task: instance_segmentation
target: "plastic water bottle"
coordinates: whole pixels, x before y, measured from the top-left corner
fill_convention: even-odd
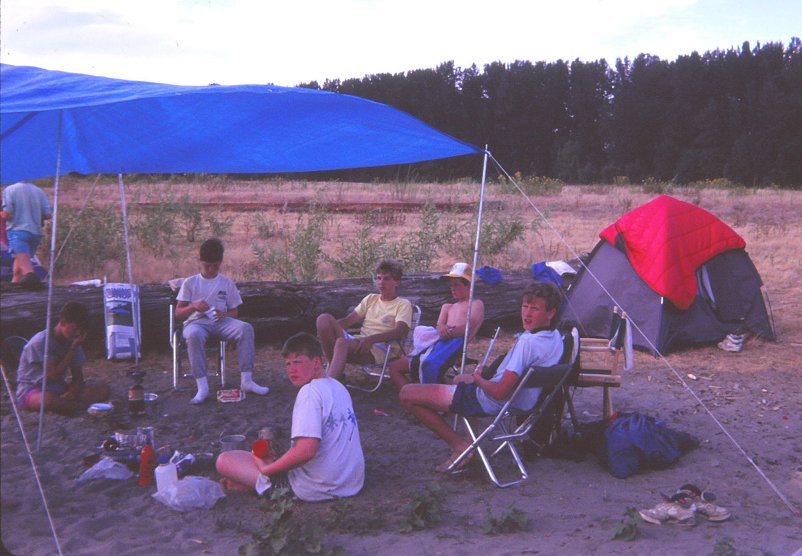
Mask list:
[[[168,454],[161,454],[159,457],[159,464],[154,473],[158,492],[162,493],[175,486],[178,481],[176,464],[171,462]]]

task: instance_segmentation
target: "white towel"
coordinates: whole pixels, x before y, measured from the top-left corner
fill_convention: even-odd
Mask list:
[[[429,347],[435,344],[440,339],[436,328],[429,326],[419,326],[414,327],[413,334],[413,349],[409,356],[412,357],[422,352]]]

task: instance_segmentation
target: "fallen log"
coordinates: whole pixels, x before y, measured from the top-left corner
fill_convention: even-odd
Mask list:
[[[257,344],[279,345],[289,336],[300,331],[314,332],[315,320],[320,313],[328,312],[339,318],[375,288],[370,279],[344,279],[333,281],[297,284],[278,282],[244,282],[237,284],[244,302],[239,313],[241,319],[254,325]],[[490,335],[497,325],[512,330],[520,328],[520,295],[524,287],[532,281],[528,271],[503,273],[502,283],[492,286],[478,280],[475,296],[485,302],[486,320],[479,334]],[[0,301],[0,338],[14,335],[28,338],[45,327],[47,289],[32,292],[4,288]],[[140,308],[143,350],[165,350],[169,348],[169,305],[173,294],[168,285],[147,284],[140,286]],[[439,274],[420,273],[404,276],[398,293],[422,308],[422,324],[434,325],[439,314],[440,307],[451,299],[447,281],[439,279]],[[87,348],[103,349],[105,339],[102,294],[102,288],[89,286],[53,286],[53,319],[57,320],[60,307],[70,299],[86,304],[92,318]]]

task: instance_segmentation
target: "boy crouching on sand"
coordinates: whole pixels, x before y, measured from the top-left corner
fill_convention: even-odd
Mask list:
[[[554,285],[546,283],[534,283],[523,292],[521,315],[524,331],[502,361],[493,377],[489,379],[482,377],[482,366],[477,367],[474,373],[457,375],[452,385],[432,384],[406,384],[400,392],[400,402],[414,417],[448,443],[452,450],[450,458],[435,468],[443,473],[471,443],[460,435],[439,415],[449,411],[467,417],[496,416],[501,409],[522,375],[529,367],[535,365],[546,367],[558,364],[563,352],[562,336],[552,326],[562,295]],[[525,388],[519,405],[523,408],[531,407],[540,395],[540,388]],[[462,467],[469,461],[466,457],[458,467]]]
[[[16,396],[19,404],[29,410],[38,410],[43,398],[45,410],[65,414],[69,414],[86,407],[93,403],[107,400],[109,396],[109,387],[104,384],[91,384],[84,382],[82,365],[87,360],[82,346],[86,338],[89,321],[89,315],[85,306],[77,302],[67,302],[62,308],[58,322],[51,331],[48,354],[46,384],[43,392],[42,385],[46,331],[39,332],[24,346],[17,371],[17,385]],[[71,382],[67,383],[65,379],[68,368],[71,373]]]
[[[274,460],[272,456],[262,459],[250,452],[238,450],[221,453],[216,462],[217,471],[224,476],[224,485],[231,490],[253,490],[262,495],[271,485],[270,477],[286,471],[293,494],[302,500],[310,502],[352,496],[361,490],[364,480],[364,460],[357,423],[350,396],[344,386],[337,380],[325,377],[322,362],[322,349],[318,340],[309,334],[299,333],[288,339],[281,350],[285,359],[287,376],[293,385],[300,388],[293,409],[291,431],[292,445],[286,453]]]

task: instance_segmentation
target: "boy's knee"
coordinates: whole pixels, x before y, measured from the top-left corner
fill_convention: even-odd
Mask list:
[[[229,456],[226,452],[222,452],[216,460],[215,465],[217,472],[222,474],[222,470],[225,470],[227,467],[227,463]]]
[[[332,315],[327,313],[323,313],[318,316],[316,320],[316,327],[318,332],[323,331],[327,331],[331,329],[333,325],[336,321]]]
[[[253,326],[249,323],[243,321],[239,321],[240,323],[238,330],[238,333],[241,339],[254,339],[254,331]]]
[[[343,352],[348,353],[351,346],[353,342],[345,337],[340,337],[335,340],[334,347],[334,351],[339,352]]]
[[[205,342],[206,336],[204,332],[195,327],[184,327],[182,335],[187,343],[188,344],[192,343]]]

